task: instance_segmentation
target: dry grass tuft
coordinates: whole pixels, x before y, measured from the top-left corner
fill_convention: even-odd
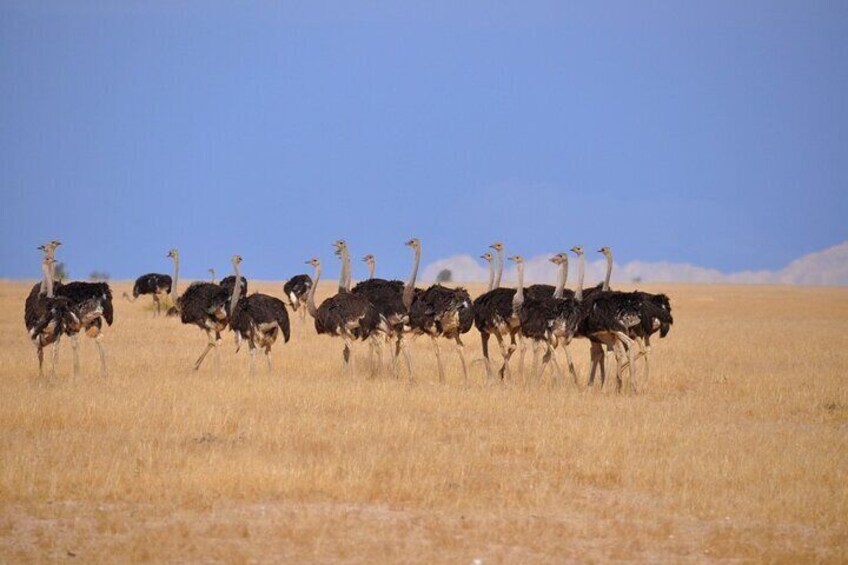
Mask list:
[[[275,374],[247,378],[247,354],[235,355],[231,334],[226,335],[218,374],[212,356],[197,374],[190,367],[206,343],[203,333],[172,318],[153,318],[144,298],[132,305],[119,298],[130,283],[115,284],[116,325],[106,332],[111,374],[105,381],[98,376],[96,348],[83,338],[81,379],[70,378],[70,344],[64,342],[58,379],[38,381],[34,353],[23,326],[23,301],[30,285],[5,282],[0,291],[0,561],[14,562],[77,557],[84,560],[267,561],[514,562],[718,559],[845,562],[848,537],[848,386],[848,290],[765,287],[674,286],[662,288],[672,296],[676,323],[669,338],[655,341],[651,379],[643,394],[633,397],[548,384],[528,389],[521,381],[486,387],[481,365],[474,367],[474,385],[464,389],[457,357],[447,345],[448,385],[439,386],[430,345],[423,339],[411,346],[419,383],[413,387],[386,375],[366,381],[367,347],[357,350],[357,380],[342,375],[339,341],[317,335],[294,314],[292,343],[274,347]],[[585,380],[589,349],[580,342],[573,348]],[[479,339],[474,331],[466,337],[469,358],[480,357]],[[252,284],[256,289],[280,296],[282,284]]]

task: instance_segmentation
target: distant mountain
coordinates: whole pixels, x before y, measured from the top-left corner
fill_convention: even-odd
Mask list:
[[[815,285],[848,286],[848,241],[832,247],[800,257],[779,271],[748,271],[729,273],[685,263],[631,261],[625,264],[614,264],[613,282],[682,282],[705,283]],[[444,269],[449,269],[455,282],[484,282],[488,280],[488,267],[468,255],[460,255],[436,261],[427,265],[422,274],[422,280],[435,280],[437,274]],[[552,283],[556,277],[556,268],[548,260],[552,253],[525,260],[525,278],[528,283],[547,281]],[[585,285],[590,286],[603,279],[606,267],[605,260],[601,259],[587,262]],[[576,258],[572,257],[568,284],[573,287],[577,276]],[[514,281],[514,268],[507,268],[504,276],[506,280]]]

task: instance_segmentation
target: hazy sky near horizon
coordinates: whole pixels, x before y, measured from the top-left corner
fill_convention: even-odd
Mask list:
[[[245,275],[269,280],[308,270],[303,262],[314,254],[324,259],[330,279],[338,274],[330,243],[344,236],[357,256],[375,252],[382,276],[404,276],[411,256],[402,243],[413,235],[423,239],[425,263],[460,253],[479,254],[495,238],[525,256],[581,245],[612,245],[618,260],[687,262],[724,271],[779,269],[797,257],[848,240],[848,5],[844,2],[526,2],[131,2],[6,0],[0,12],[0,277],[38,277],[38,243],[56,237],[66,242],[57,255],[77,278],[97,269],[125,279],[150,271],[168,272],[167,249],[179,247],[186,277],[205,277],[208,266],[227,272],[231,255],[241,253]]]

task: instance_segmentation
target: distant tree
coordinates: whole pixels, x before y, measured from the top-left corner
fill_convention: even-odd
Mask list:
[[[443,269],[437,274],[436,281],[437,283],[450,282],[452,281],[452,274],[451,270],[447,269]]]
[[[96,271],[92,271],[89,276],[90,280],[97,281],[108,281],[110,277],[109,273],[105,272]]]
[[[65,266],[63,262],[57,262],[54,266],[54,270],[55,276],[59,281],[63,281],[67,279],[69,275],[68,274]]]

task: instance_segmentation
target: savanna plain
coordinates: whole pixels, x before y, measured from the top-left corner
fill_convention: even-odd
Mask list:
[[[848,552],[848,289],[679,285],[644,285],[644,290],[671,295],[675,323],[667,339],[654,338],[650,376],[637,395],[616,394],[609,379],[605,390],[587,390],[588,344],[577,339],[572,346],[582,386],[546,378],[528,386],[515,364],[510,380],[487,385],[482,364],[473,364],[467,387],[451,344],[442,344],[448,379],[440,384],[430,339],[420,338],[410,345],[417,383],[394,379],[387,369],[369,380],[366,344],[358,345],[354,379],[342,372],[341,341],[316,334],[311,320],[292,313],[292,341],[274,346],[272,374],[259,357],[255,377],[248,376],[246,347],[236,354],[232,334],[224,334],[218,371],[213,353],[197,373],[191,367],[205,345],[205,334],[172,318],[153,318],[148,298],[129,304],[119,297],[132,283],[114,283],[115,325],[105,331],[110,375],[101,378],[94,342],[81,337],[81,376],[72,378],[70,341],[63,340],[56,377],[38,378],[35,354],[23,325],[23,303],[32,283],[0,281],[0,563],[71,560],[86,562],[368,562],[513,563],[634,560],[656,562],[847,562]],[[465,338],[468,359],[480,358],[479,336],[474,329]],[[252,283],[253,289],[282,297],[282,283]],[[320,286],[319,299],[336,291],[329,282]]]

